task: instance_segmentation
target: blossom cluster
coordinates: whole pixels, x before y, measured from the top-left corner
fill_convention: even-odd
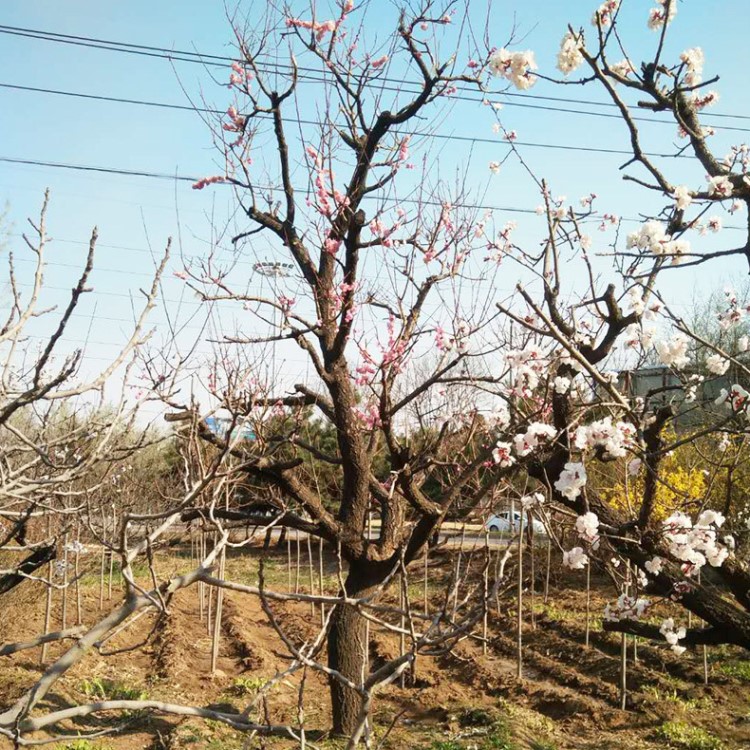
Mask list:
[[[582,40],[580,36],[569,31],[563,37],[557,59],[557,67],[564,75],[568,75],[582,65],[584,59],[581,52]]]
[[[530,50],[511,52],[503,47],[492,52],[489,58],[489,68],[493,75],[507,79],[519,90],[526,90],[532,87],[537,80],[531,71],[537,69],[534,53]]]
[[[750,313],[750,305],[741,305],[737,295],[732,289],[726,289],[724,293],[727,301],[727,309],[717,315],[719,325],[722,330],[728,330],[741,322],[746,314]],[[738,351],[744,352],[750,349],[750,341],[746,335],[738,338]]]
[[[688,340],[683,334],[676,334],[669,340],[663,340],[656,342],[655,347],[660,360],[664,365],[672,367],[679,370],[684,368],[689,363],[688,350]]]
[[[735,383],[729,390],[722,389],[719,396],[715,402],[718,405],[725,404],[737,414],[742,413],[748,416],[747,408],[749,401],[750,393],[741,386]]]
[[[605,0],[594,13],[592,17],[592,25],[597,26],[606,27],[611,25],[614,15],[617,11],[620,4],[620,0]]]
[[[570,500],[576,499],[580,494],[587,481],[587,474],[582,463],[571,462],[567,462],[559,477],[554,484],[555,489]]]
[[[578,516],[575,523],[575,527],[578,534],[586,541],[590,543],[594,543],[598,540],[599,522],[598,516],[594,513],[590,511],[582,515]]]
[[[667,233],[665,228],[659,221],[651,220],[643,224],[639,230],[628,234],[626,241],[626,247],[631,249],[635,248],[649,251],[656,256],[671,256],[673,264],[677,264],[683,255],[690,252],[690,243],[683,239],[675,239]]]
[[[573,570],[582,569],[589,563],[589,559],[581,547],[574,547],[568,551],[563,551],[563,564],[564,566]]]
[[[531,345],[522,350],[512,350],[506,353],[505,357],[507,365],[512,369],[513,382],[510,395],[518,397],[529,398],[539,383],[541,375],[545,372],[547,366],[542,352],[538,347]]]
[[[453,334],[448,333],[441,325],[436,325],[435,332],[435,347],[442,353],[447,353],[455,350],[460,353],[466,352],[468,345],[468,336],[470,332],[469,325],[464,321],[458,321],[455,326]]]
[[[604,613],[604,618],[606,621],[615,622],[622,620],[639,620],[647,611],[651,605],[651,601],[646,598],[636,597],[632,597],[626,594],[621,594],[614,605],[609,603],[605,606]]]
[[[686,635],[686,629],[683,627],[676,628],[673,618],[667,618],[662,623],[659,630],[669,645],[674,653],[678,655],[683,653],[686,649],[678,644],[678,641],[684,639]]]
[[[702,74],[705,57],[701,47],[686,49],[679,57],[685,68],[684,82],[689,86],[696,86],[702,81]]]
[[[648,27],[654,31],[669,23],[673,20],[677,12],[677,0],[657,0],[659,6],[649,10]]]
[[[557,432],[551,425],[539,422],[535,422],[530,424],[525,432],[515,435],[513,439],[513,445],[518,456],[523,457],[529,454],[541,445],[545,444],[556,436]]]
[[[670,553],[676,559],[682,562],[682,570],[685,575],[691,576],[698,572],[707,562],[714,567],[720,567],[729,555],[730,544],[727,537],[722,543],[718,539],[718,529],[723,525],[725,518],[721,513],[711,510],[703,510],[694,523],[687,514],[677,511],[662,522],[662,531]]]
[[[634,445],[636,430],[635,426],[628,422],[614,422],[610,416],[593,422],[588,425],[578,427],[574,434],[574,444],[579,450],[602,449],[605,453],[614,458],[624,457],[627,453],[627,449]]]

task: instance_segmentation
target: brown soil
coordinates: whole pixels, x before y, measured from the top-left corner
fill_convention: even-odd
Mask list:
[[[523,680],[516,678],[515,602],[507,596],[490,618],[486,653],[479,639],[465,638],[441,656],[420,656],[404,688],[397,683],[385,688],[376,700],[373,723],[379,738],[393,725],[383,747],[436,747],[450,740],[457,744],[442,747],[554,748],[558,750],[668,747],[654,732],[663,722],[679,720],[720,737],[726,750],[750,747],[749,684],[722,673],[719,660],[712,663],[709,684],[704,686],[702,652],[687,652],[679,658],[660,645],[639,643],[637,664],[629,645],[628,711],[619,710],[620,637],[592,629],[589,647],[584,644],[584,600],[581,590],[556,586],[545,608],[536,594],[536,628],[525,618]],[[327,728],[330,716],[325,675],[310,670],[280,677],[290,662],[286,648],[255,596],[225,592],[217,672],[210,674],[211,637],[199,614],[198,586],[176,593],[166,618],[147,614],[101,647],[105,652],[142,645],[107,657],[92,653],[61,679],[41,709],[52,709],[91,700],[92,683],[110,680],[122,689],[146,691],[149,698],[243,711],[266,679],[279,678],[274,688],[252,711],[275,722],[297,722],[301,687],[306,725],[310,728]],[[165,716],[131,716],[118,731],[75,750],[121,750],[241,747],[243,739],[237,732],[212,722]],[[3,642],[32,638],[43,629],[44,594],[26,584],[4,599],[0,622]],[[40,648],[0,660],[0,705],[8,705],[41,675]],[[302,602],[272,606],[279,626],[294,645],[309,641],[317,634],[321,615]],[[372,629],[369,661],[374,668],[398,653],[398,637]],[[99,617],[99,586],[93,575],[81,593],[85,624]],[[113,717],[104,716],[64,728],[69,735],[112,726]],[[488,718],[507,728],[507,744],[488,744]],[[598,614],[611,593],[602,580],[594,592],[592,611]],[[68,624],[76,623],[75,595],[68,603]],[[48,662],[65,649],[62,643],[49,647]],[[53,610],[53,627],[59,626],[61,611],[59,599]],[[748,658],[724,649],[720,659]],[[269,739],[265,747],[288,747],[290,743]],[[117,605],[117,594],[104,603],[106,611]],[[2,750],[11,744],[0,739]]]

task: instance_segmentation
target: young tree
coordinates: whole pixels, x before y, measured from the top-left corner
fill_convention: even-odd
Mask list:
[[[652,514],[665,453],[691,435],[669,443],[663,435],[673,416],[673,404],[656,408],[653,398],[631,399],[619,390],[611,368],[620,343],[637,352],[630,359],[645,361],[653,344],[663,364],[673,369],[684,394],[691,398],[700,382],[683,373],[688,336],[712,350],[707,366],[719,370],[732,353],[708,346],[659,300],[658,277],[672,268],[748,252],[747,246],[725,251],[691,252],[685,232],[718,229],[720,220],[699,221],[705,208],[732,200],[732,212],[749,197],[743,148],[721,161],[710,152],[698,115],[716,96],[701,93],[699,52],[689,49],[675,66],[663,63],[664,37],[677,3],[661,0],[648,22],[658,33],[654,57],[637,68],[631,60],[609,65],[608,45],[620,46],[618,0],[606,2],[594,13],[595,50],[587,50],[582,31],[567,31],[557,62],[566,75],[583,64],[612,97],[629,132],[635,162],[645,167],[653,182],[631,178],[669,198],[669,208],[628,237],[626,251],[616,248],[614,279],[603,285],[593,267],[583,222],[619,223],[614,213],[597,214],[589,196],[578,211],[552,196],[546,183],[538,179],[547,226],[540,253],[522,249],[513,242],[511,224],[498,231],[492,218],[461,207],[462,195],[446,196],[444,186],[430,187],[426,169],[418,186],[410,176],[410,152],[420,143],[415,124],[460,86],[482,90],[489,73],[525,90],[535,82],[534,54],[471,44],[447,58],[438,57],[436,39],[455,19],[430,3],[402,13],[395,34],[375,49],[366,48],[360,10],[347,0],[329,17],[270,14],[260,31],[235,28],[241,59],[233,65],[229,83],[235,98],[220,126],[210,122],[226,171],[195,184],[230,183],[251,226],[234,237],[238,245],[264,235],[286,254],[271,295],[253,294],[210,261],[203,269],[185,269],[186,282],[207,301],[238,302],[255,315],[265,331],[224,336],[226,341],[243,348],[293,341],[310,361],[318,383],[300,382],[286,392],[239,367],[226,367],[224,381],[209,388],[217,406],[254,425],[256,443],[242,454],[246,472],[277,486],[287,509],[278,522],[321,537],[339,549],[347,564],[344,592],[354,598],[379,590],[401,560],[411,563],[453,506],[476,507],[502,477],[512,474],[538,483],[556,504],[574,512],[583,544],[625,556],[642,571],[641,579],[652,593],[677,599],[709,624],[684,636],[685,643],[727,642],[749,647],[748,574],[719,535],[722,518],[693,497],[697,520],[678,513],[663,523]],[[362,697],[352,687],[366,668],[365,622],[354,607],[337,605],[327,640],[335,732],[351,735],[360,713]],[[637,123],[616,86],[649,97],[648,108],[672,113],[709,181],[705,190],[673,185],[641,147]],[[586,485],[585,460],[614,461],[636,457],[645,472],[642,492],[622,513]],[[514,261],[535,284],[518,287],[516,300],[499,305],[500,320],[477,290],[482,282],[495,280],[501,260],[504,269]],[[336,449],[322,451],[299,437],[299,411],[312,405],[336,432]],[[634,596],[609,610],[610,626],[662,638],[659,629],[632,621],[646,606]],[[312,461],[325,461],[340,477],[327,497],[318,492],[305,468]],[[736,597],[730,604],[713,588],[695,583],[694,573],[708,560]],[[405,416],[419,399],[429,405],[435,439],[414,439],[415,421]],[[318,120],[305,120],[301,83],[314,73],[319,77]],[[586,273],[586,290],[563,291],[565,268],[573,258]],[[441,449],[458,438],[468,447],[479,434],[479,450],[461,452],[446,472]],[[450,410],[451,392],[473,393],[477,408],[466,415]],[[579,568],[589,561],[583,547],[565,552],[565,565]],[[374,503],[381,521],[377,540],[366,533],[367,514]],[[286,67],[265,63],[267,50],[289,50]],[[728,395],[739,431],[745,395]],[[413,88],[387,86],[387,74],[408,80]],[[390,470],[387,482],[374,471],[376,455]],[[674,335],[655,330],[655,317],[676,329]],[[704,206],[695,220],[685,219],[689,204]],[[196,420],[200,416],[187,408],[170,418]],[[506,353],[502,368],[489,360],[498,349]],[[290,267],[295,272],[294,293],[283,276]],[[429,311],[429,300],[438,297],[438,313]],[[425,370],[428,350],[439,351]],[[287,420],[267,420],[270,409]],[[459,34],[473,40],[468,25]]]
[[[348,597],[365,597],[376,591],[401,565],[413,562],[454,504],[476,506],[493,486],[488,471],[496,477],[503,471],[491,464],[488,444],[445,463],[442,447],[458,434],[462,444],[498,421],[492,415],[478,416],[482,403],[495,410],[499,396],[491,392],[504,376],[487,371],[485,358],[498,346],[490,329],[496,311],[477,289],[497,272],[481,259],[494,241],[489,219],[462,205],[463,196],[438,185],[426,189],[432,178],[426,165],[418,177],[410,153],[420,139],[415,129],[462,85],[479,89],[497,59],[470,39],[471,27],[460,23],[457,54],[439,55],[439,40],[458,18],[449,2],[444,9],[429,1],[402,12],[393,35],[367,46],[363,11],[342,0],[332,18],[317,16],[315,7],[303,18],[271,11],[260,31],[235,28],[241,59],[231,67],[230,86],[235,98],[220,126],[212,125],[227,172],[196,183],[198,190],[213,182],[230,183],[251,226],[234,239],[236,243],[264,234],[294,266],[296,295],[283,277],[276,279],[271,296],[248,295],[245,282],[233,284],[228,273],[186,269],[186,281],[208,301],[236,301],[252,312],[266,331],[225,337],[239,347],[290,340],[308,358],[318,384],[296,383],[290,392],[234,372],[212,390],[218,405],[239,420],[252,420],[256,439],[245,460],[245,471],[276,486],[289,509],[278,522],[321,537],[340,551],[347,565],[344,591]],[[362,696],[349,685],[362,681],[367,649],[365,620],[353,606],[337,605],[328,635],[328,668],[345,679],[330,679],[335,733],[350,735],[360,718]],[[303,439],[295,414],[312,405],[337,438],[324,452]],[[321,77],[316,97],[317,120],[311,124],[298,115],[305,100],[303,83],[313,70]],[[429,397],[440,406],[425,413],[432,430],[413,440],[412,408]],[[311,480],[310,462],[325,462],[337,476],[326,498]],[[446,414],[445,404],[460,387],[474,393],[474,409],[464,414]],[[288,64],[269,67],[266,61],[268,50],[288,49]],[[388,76],[416,77],[417,82],[394,91],[385,83]],[[372,506],[380,522],[377,538],[367,536],[368,516]],[[532,60],[516,65],[517,80],[527,81]],[[290,417],[286,422],[265,419],[270,407]]]

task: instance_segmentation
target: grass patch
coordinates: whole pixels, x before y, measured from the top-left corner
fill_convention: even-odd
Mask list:
[[[676,721],[669,721],[661,725],[656,732],[656,736],[667,743],[669,747],[684,750],[723,750],[724,746],[720,739],[701,728],[692,726],[684,722]]]
[[[130,700],[139,701],[148,699],[148,692],[138,687],[130,686],[124,682],[97,677],[90,679],[84,679],[80,686],[81,690],[87,697],[102,700]],[[80,748],[77,750],[88,750],[85,748]]]
[[[718,670],[725,675],[736,678],[744,682],[750,683],[750,661],[746,660],[741,660],[718,665]]]
[[[484,750],[517,750],[518,747],[513,740],[510,728],[504,723],[500,722],[495,724],[493,728],[484,741],[478,746]]]
[[[709,710],[713,704],[713,701],[707,697],[696,698],[692,699],[683,697],[676,689],[661,689],[655,686],[648,686],[644,688],[644,692],[648,697],[649,702],[656,704],[659,703],[667,703],[681,708],[687,710]]]

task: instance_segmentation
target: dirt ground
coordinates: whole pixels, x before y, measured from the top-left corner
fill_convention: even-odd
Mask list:
[[[372,731],[373,747],[394,748],[534,750],[685,748],[692,750],[750,748],[750,662],[747,655],[719,647],[708,652],[709,681],[705,686],[702,649],[675,657],[665,646],[639,642],[634,662],[632,638],[628,646],[628,710],[619,710],[620,636],[600,632],[600,621],[593,622],[589,647],[584,646],[585,601],[582,578],[552,585],[547,603],[539,591],[535,592],[532,625],[530,596],[526,595],[523,679],[517,680],[515,601],[507,595],[490,617],[486,649],[480,639],[466,638],[444,655],[419,657],[406,686],[390,685],[375,700]],[[157,623],[154,615],[145,615],[102,647],[111,651],[146,642],[142,647],[106,657],[91,653],[62,679],[41,708],[49,710],[101,698],[137,697],[243,712],[263,684],[289,665],[284,645],[253,595],[225,592],[217,672],[210,674],[211,637],[200,615],[200,592],[197,586],[176,593],[168,617]],[[216,722],[184,717],[139,714],[120,718],[120,730],[97,739],[57,741],[57,750],[219,750],[246,747],[291,747],[289,740],[249,738]],[[4,599],[0,620],[2,642],[28,639],[42,631],[45,593],[26,583]],[[0,659],[0,705],[8,705],[42,674],[39,647]],[[298,703],[302,671],[280,680],[254,712],[275,722],[299,722]],[[328,727],[330,714],[325,676],[310,670],[304,674],[304,721],[310,730]],[[277,618],[287,635],[298,643],[315,635],[321,614],[307,603],[274,604]],[[83,623],[93,623],[100,616],[98,564],[91,559],[92,572],[83,579],[80,594]],[[398,653],[398,637],[372,630],[370,658],[373,667]],[[257,566],[247,551],[228,560],[228,577],[247,583],[255,582]],[[63,727],[69,736],[113,727],[114,716],[103,715]],[[269,585],[288,586],[285,553],[270,559],[267,571]],[[594,580],[591,617],[596,617],[613,593],[607,581]],[[160,573],[176,572],[187,563],[177,555],[160,561]],[[326,561],[326,582],[334,594],[337,575],[332,561]],[[67,622],[74,625],[77,613],[76,593],[70,591]],[[104,611],[117,605],[119,589],[115,579],[111,601],[105,592]],[[432,575],[435,594],[445,570],[437,560]],[[313,740],[311,747],[339,747],[338,740]],[[53,630],[61,621],[59,595],[53,606]],[[60,643],[50,646],[47,663],[65,648]],[[299,585],[305,590],[307,569],[303,567]],[[11,744],[0,739],[2,750]]]

